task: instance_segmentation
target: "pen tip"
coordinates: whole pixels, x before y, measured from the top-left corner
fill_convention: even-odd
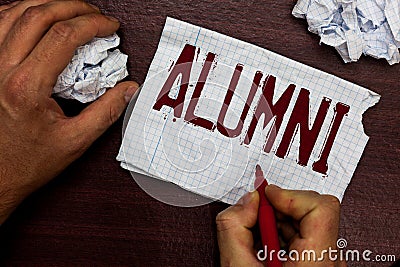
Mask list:
[[[256,171],[258,172],[263,170],[261,168],[260,165],[257,164],[256,167]]]
[[[260,165],[257,164],[256,167],[256,172],[255,174],[256,178],[254,182],[254,185],[255,189],[259,190],[260,194],[261,193],[265,190],[265,188],[268,184],[264,177],[263,171],[262,170],[260,166]]]

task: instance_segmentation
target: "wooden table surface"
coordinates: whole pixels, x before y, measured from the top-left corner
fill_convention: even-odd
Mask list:
[[[228,206],[221,203],[215,203],[195,208],[179,208],[166,205],[153,199],[140,189],[128,172],[121,169],[115,159],[121,142],[121,119],[95,143],[86,154],[73,164],[51,183],[27,199],[0,229],[0,265],[36,265],[40,266],[55,265],[60,266],[81,265],[166,266],[218,266],[219,256],[216,238],[215,215]],[[114,1],[99,0],[95,2],[105,13],[119,18],[122,23],[119,33],[122,38],[122,50],[129,55],[129,70],[132,78],[142,84],[157,47],[166,16],[170,16],[220,32],[257,45],[368,88],[382,95],[380,103],[365,113],[364,120],[365,131],[370,137],[370,141],[343,200],[341,217],[340,236],[347,239],[349,249],[369,250],[381,254],[393,254],[400,259],[400,210],[399,206],[400,172],[400,96],[400,65],[390,66],[386,61],[363,57],[358,63],[344,64],[334,49],[325,45],[319,46],[319,37],[307,32],[307,22],[294,18],[291,13],[295,0],[237,1],[175,1],[142,1],[136,0]],[[77,113],[85,106],[71,101],[60,101],[66,113],[72,115]],[[350,266],[390,266],[390,263],[361,263],[349,263]],[[0,1],[2,5],[8,1]]]

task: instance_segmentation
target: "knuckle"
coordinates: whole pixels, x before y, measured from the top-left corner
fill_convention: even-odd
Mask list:
[[[320,195],[321,194],[317,192],[312,190],[308,190],[310,191],[307,191],[310,196],[315,197],[319,197]]]
[[[223,212],[218,213],[216,217],[216,222],[217,224],[222,222],[226,220],[227,218],[226,211],[221,211]]]
[[[95,35],[97,34],[98,30],[100,27],[100,23],[99,19],[103,16],[96,13],[92,13],[82,17],[83,26],[84,25],[86,25],[87,26],[89,31],[90,31]]]
[[[55,23],[51,29],[52,34],[54,34],[56,38],[62,41],[74,41],[76,38],[76,30],[74,26],[72,24],[65,21],[61,22],[59,22]]]
[[[321,222],[323,228],[330,230],[335,229],[337,228],[339,224],[340,210],[340,204],[339,200],[335,197],[330,195],[322,195],[317,209],[318,213],[323,219]]]
[[[227,217],[227,216],[225,211],[222,212],[220,212],[216,217],[216,223],[218,231],[222,231],[222,230],[227,227],[225,227],[227,223],[227,221],[231,220]]]
[[[20,94],[20,92],[24,91],[24,90],[29,82],[30,78],[30,74],[28,72],[22,71],[16,71],[9,75],[5,80],[4,88],[9,92],[17,93]]]
[[[99,19],[102,15],[95,13],[90,13],[92,14],[87,14],[87,15],[83,17],[83,20],[87,23],[91,25],[96,25],[96,27],[99,23]]]
[[[97,25],[99,24],[99,19],[103,18],[104,16],[104,15],[97,13],[90,13],[85,16],[85,18],[87,21],[88,22],[93,23]]]
[[[340,210],[340,201],[335,196],[329,195],[323,195],[323,199],[326,204],[334,210]]]
[[[10,10],[2,10],[4,11],[0,11],[0,20],[3,24],[6,21],[10,20],[11,16],[11,12],[8,11]]]
[[[47,13],[43,12],[43,8],[40,6],[31,6],[25,10],[21,17],[21,21],[23,24],[27,23],[25,24],[35,23],[40,19]]]
[[[24,95],[19,91],[15,90],[8,90],[7,92],[2,95],[1,100],[3,104],[3,105],[7,105],[9,110],[13,110],[15,111],[19,109],[20,107],[25,105],[26,103]]]
[[[232,228],[235,223],[235,218],[232,213],[231,210],[232,207],[221,212],[216,216],[216,220],[217,230],[220,232],[228,230]]]

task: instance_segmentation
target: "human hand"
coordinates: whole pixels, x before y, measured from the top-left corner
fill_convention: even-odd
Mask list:
[[[314,250],[317,256],[315,262],[313,258],[308,262],[308,257],[303,261],[300,257],[299,261],[293,261],[288,258],[283,262],[283,266],[287,267],[291,266],[295,267],[310,266],[333,267],[346,266],[346,262],[335,261],[331,261],[326,253],[322,260],[318,260],[323,250],[336,249],[337,244],[339,221],[340,204],[336,197],[325,195],[321,195],[315,192],[309,191],[305,191],[285,190],[273,185],[271,185],[266,188],[266,195],[269,201],[276,211],[277,217],[277,226],[282,235],[280,236],[283,246],[288,251],[297,251],[301,255],[302,251],[307,250]],[[257,259],[252,233],[250,229],[256,225],[258,212],[259,200],[259,196],[257,191],[247,194],[235,205],[230,207],[219,214],[216,218],[218,235],[218,242],[220,250],[221,266],[263,266],[263,263]]]
[[[112,124],[119,118],[138,86],[135,82],[124,82],[111,89],[97,101],[90,105],[76,117],[66,117],[56,102],[50,95],[59,75],[70,61],[77,47],[88,42],[96,36],[105,37],[115,32],[119,27],[119,23],[116,19],[102,15],[96,7],[81,1],[27,0],[0,6],[0,116],[1,120],[0,133],[0,225],[25,197],[52,179],[76,159]]]

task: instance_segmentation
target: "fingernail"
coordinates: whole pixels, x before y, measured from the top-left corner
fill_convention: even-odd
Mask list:
[[[119,20],[117,18],[110,16],[107,15],[106,17],[110,20],[114,22],[119,22]]]
[[[237,203],[237,204],[242,205],[246,205],[248,204],[253,200],[255,191],[251,192],[250,192],[246,194],[241,198],[239,200]]]
[[[137,86],[129,86],[125,93],[124,99],[125,98],[126,103],[129,103],[131,100],[133,96],[136,92],[138,88]]]
[[[100,11],[99,7],[96,6],[90,3],[87,4],[89,5],[93,8],[98,11]]]
[[[273,184],[268,185],[265,189],[265,193],[267,190],[278,190],[282,188],[278,186]]]

